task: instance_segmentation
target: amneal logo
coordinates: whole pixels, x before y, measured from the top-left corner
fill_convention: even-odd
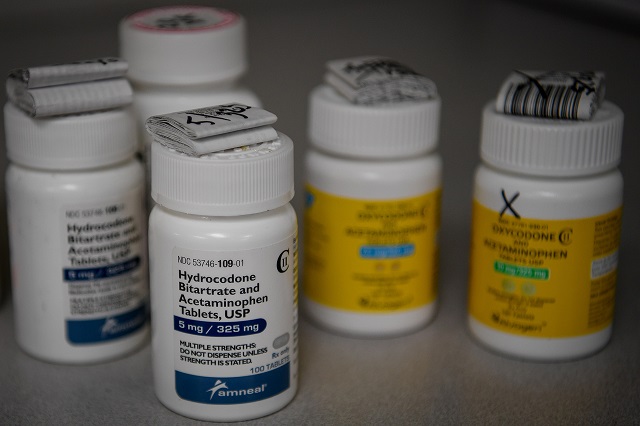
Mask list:
[[[118,319],[111,317],[106,319],[104,323],[101,328],[101,334],[103,338],[109,336],[120,335],[128,332],[137,328],[141,326],[145,319],[143,315],[136,315],[136,316],[125,321],[120,322]]]
[[[258,394],[266,391],[267,384],[265,383],[259,386],[242,389],[229,389],[226,383],[220,380],[216,380],[215,385],[210,389],[206,391],[211,393],[210,400],[212,400],[214,396],[221,398],[232,397],[240,397],[244,396]]]
[[[115,333],[119,325],[116,319],[112,318],[108,318],[105,322],[101,329],[101,333],[103,337],[106,335],[113,334]]]
[[[210,399],[212,399],[216,392],[220,391],[224,392],[223,388],[224,389],[228,389],[228,388],[225,383],[218,379],[215,383],[214,387],[206,391],[211,393]]]

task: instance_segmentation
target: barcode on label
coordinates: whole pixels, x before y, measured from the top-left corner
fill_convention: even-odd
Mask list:
[[[510,75],[503,84],[497,99],[497,109],[507,114],[545,118],[579,120],[585,120],[590,119],[597,109],[600,103],[604,89],[604,77],[601,73],[578,72],[523,72],[517,71]]]

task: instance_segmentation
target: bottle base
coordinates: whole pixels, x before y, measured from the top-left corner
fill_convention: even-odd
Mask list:
[[[138,350],[148,343],[150,334],[150,329],[149,325],[145,325],[142,329],[130,335],[112,342],[82,346],[83,345],[74,346],[67,344],[62,347],[55,348],[51,346],[38,347],[34,347],[26,342],[22,342],[18,337],[17,342],[22,351],[32,357],[45,362],[64,365],[89,365],[112,361],[121,358],[125,357]]]
[[[320,327],[332,332],[352,337],[365,338],[380,338],[395,337],[412,333],[417,331],[424,327],[434,318],[437,311],[437,302],[416,309],[386,314],[382,313],[378,314],[354,313],[328,307],[303,297],[302,302],[304,315]]]
[[[586,357],[593,354],[607,345],[612,333],[612,325],[598,332],[583,336],[567,338],[546,338],[524,337],[517,336],[494,330],[469,316],[468,321],[469,330],[474,338],[483,346],[502,355],[532,361],[546,362],[567,361]]]
[[[174,412],[185,417],[202,421],[225,422],[235,422],[253,420],[273,414],[279,411],[288,405],[295,397],[297,390],[297,383],[294,383],[289,389],[266,400],[248,403],[232,405],[207,405],[184,400],[179,398],[175,393],[175,389],[170,389],[168,394],[160,392],[156,388],[156,395],[159,400],[165,407]]]

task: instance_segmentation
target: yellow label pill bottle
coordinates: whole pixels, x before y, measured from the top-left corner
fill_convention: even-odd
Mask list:
[[[472,335],[488,348],[510,356],[539,361],[558,361],[587,356],[603,347],[611,337],[621,219],[623,179],[617,167],[621,157],[623,112],[611,102],[604,102],[590,120],[570,120],[508,115],[497,111],[494,102],[484,108],[480,152],[483,164],[478,167],[475,178],[469,288],[469,325]]]
[[[331,331],[358,337],[384,337],[408,333],[423,327],[434,317],[436,310],[441,177],[442,161],[435,151],[438,140],[440,101],[437,95],[429,99],[379,103],[371,105],[352,103],[326,83],[313,90],[310,97],[310,135],[312,146],[306,157],[306,201],[304,221],[304,307],[307,316],[321,326]],[[388,63],[377,60],[375,67],[387,69]]]

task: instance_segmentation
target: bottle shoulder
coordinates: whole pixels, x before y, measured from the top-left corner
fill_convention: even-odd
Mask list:
[[[474,185],[474,200],[489,208],[500,210],[508,203],[518,206],[520,214],[524,217],[551,218],[575,218],[595,216],[609,212],[621,206],[623,201],[623,180],[620,171],[616,169],[604,173],[588,176],[564,178],[552,177],[537,177],[501,171],[481,164],[476,171]]]
[[[8,190],[14,189],[29,192],[50,192],[101,193],[126,190],[144,185],[145,171],[140,161],[134,157],[124,162],[109,166],[94,169],[67,171],[63,170],[45,170],[26,167],[16,164],[10,164],[7,169],[5,182]]]
[[[347,197],[379,199],[411,197],[435,190],[441,187],[443,165],[441,157],[437,152],[401,159],[379,160],[358,159],[335,156],[311,149],[307,154],[305,161],[306,180],[309,185],[328,192]]]
[[[242,249],[248,246],[266,246],[297,234],[297,219],[293,207],[288,203],[279,208],[255,214],[236,216],[201,216],[182,213],[171,210],[159,205],[155,205],[150,215],[149,222],[149,233],[150,241],[169,243],[176,245],[211,250],[214,246],[226,249]]]
[[[485,164],[481,164],[476,168],[475,177],[476,184],[498,184],[502,182],[511,182],[522,186],[536,188],[544,187],[549,188],[555,188],[562,190],[574,191],[581,188],[598,190],[603,186],[615,187],[623,185],[623,178],[619,169],[615,168],[605,172],[590,175],[567,177],[558,177],[536,176],[501,170]]]

